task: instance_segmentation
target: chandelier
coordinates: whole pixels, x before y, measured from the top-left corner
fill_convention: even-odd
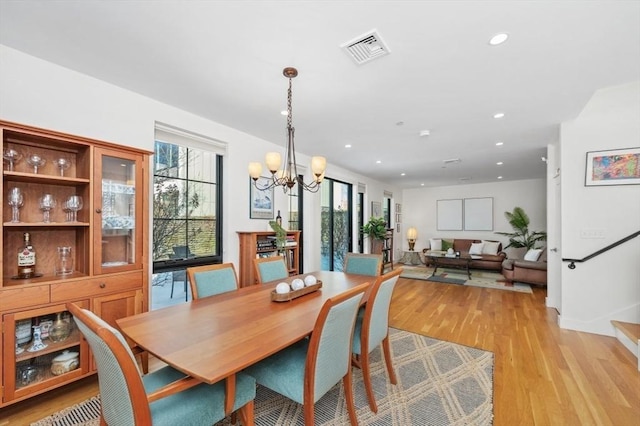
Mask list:
[[[314,156],[311,160],[311,168],[313,175],[313,180],[308,184],[301,180],[298,174],[294,141],[294,128],[292,125],[292,78],[296,78],[298,71],[292,67],[288,67],[283,70],[283,75],[289,79],[289,83],[287,99],[287,133],[288,139],[285,154],[285,162],[283,168],[281,168],[281,157],[279,152],[268,152],[265,157],[265,163],[271,174],[271,180],[264,185],[260,185],[258,181],[261,176],[262,170],[262,164],[258,162],[250,162],[248,167],[250,176],[256,188],[261,191],[268,190],[280,185],[285,193],[298,184],[305,190],[312,192],[317,192],[323,179],[326,166],[326,158],[319,156]]]

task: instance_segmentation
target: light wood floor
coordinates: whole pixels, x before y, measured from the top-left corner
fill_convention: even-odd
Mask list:
[[[637,360],[614,338],[558,329],[556,310],[544,308],[545,290],[536,288],[533,295],[506,291],[442,284],[416,280],[400,279],[392,300],[390,326],[490,351],[495,354],[494,387],[495,426],[534,425],[595,425],[636,426],[640,424],[640,374],[637,370]],[[98,388],[94,377],[64,388],[3,409],[0,413],[0,425],[24,425],[97,394]]]

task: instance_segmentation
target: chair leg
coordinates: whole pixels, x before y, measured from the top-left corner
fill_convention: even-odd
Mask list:
[[[254,399],[248,402],[237,411],[243,426],[254,426],[255,422],[254,411]]]
[[[314,405],[313,401],[305,401],[304,407],[304,422],[305,426],[314,426]]]
[[[362,353],[360,357],[363,379],[367,397],[371,411],[377,414],[377,406],[373,392],[372,387],[370,372],[370,368],[369,353]]]
[[[351,368],[348,368],[348,373],[344,376],[343,381],[345,393],[345,397],[347,405],[351,426],[357,426],[358,422],[355,409],[353,389],[352,382],[352,373]]]
[[[397,379],[394,370],[392,362],[391,355],[389,339],[388,335],[383,339],[382,344],[384,355],[385,361],[391,384],[397,384]]]

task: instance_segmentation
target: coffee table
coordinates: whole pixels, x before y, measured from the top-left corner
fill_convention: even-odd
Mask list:
[[[466,254],[462,254],[458,256],[445,253],[434,252],[432,253],[427,252],[424,256],[432,261],[434,268],[432,276],[436,274],[438,267],[447,267],[461,269],[466,269],[468,277],[468,279],[471,279],[470,266],[472,260],[480,257]]]

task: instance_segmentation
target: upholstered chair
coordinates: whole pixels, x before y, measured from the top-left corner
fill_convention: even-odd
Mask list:
[[[233,263],[224,263],[222,264],[216,264],[187,268],[186,272],[191,288],[193,300],[218,294],[238,289],[238,280]]]
[[[163,425],[194,424],[211,425],[225,418],[230,413],[225,413],[225,384],[224,380],[212,385],[201,383],[168,366],[141,377],[133,356],[122,334],[92,312],[69,302],[67,308],[90,346],[97,366],[101,403],[101,424],[116,425]],[[234,411],[238,410],[238,415],[244,425],[254,425],[254,417],[255,379],[245,374],[236,374]]]
[[[329,299],[325,302],[316,320],[313,331],[309,339],[303,339],[252,366],[248,367],[245,371],[256,379],[257,383],[283,395],[304,406],[305,426],[314,426],[314,404],[342,379],[344,385],[345,395],[351,425],[357,425],[353,395],[351,367],[351,350],[352,336],[356,314],[364,292],[370,287],[370,283],[364,283],[342,294]]]
[[[260,284],[271,281],[287,278],[289,275],[283,256],[273,256],[271,257],[254,259],[254,265],[257,279]]]
[[[345,259],[344,272],[349,273],[376,276],[380,275],[382,270],[382,255],[376,254],[347,253]]]
[[[370,353],[377,347],[381,345],[384,355],[387,370],[391,384],[396,384],[397,380],[392,363],[388,332],[388,320],[389,308],[393,291],[402,271],[401,268],[378,277],[369,291],[367,302],[364,309],[359,310],[354,331],[352,349],[354,355],[353,364],[362,369],[364,384],[370,408],[373,412],[377,412],[377,406],[372,387],[370,369]]]

